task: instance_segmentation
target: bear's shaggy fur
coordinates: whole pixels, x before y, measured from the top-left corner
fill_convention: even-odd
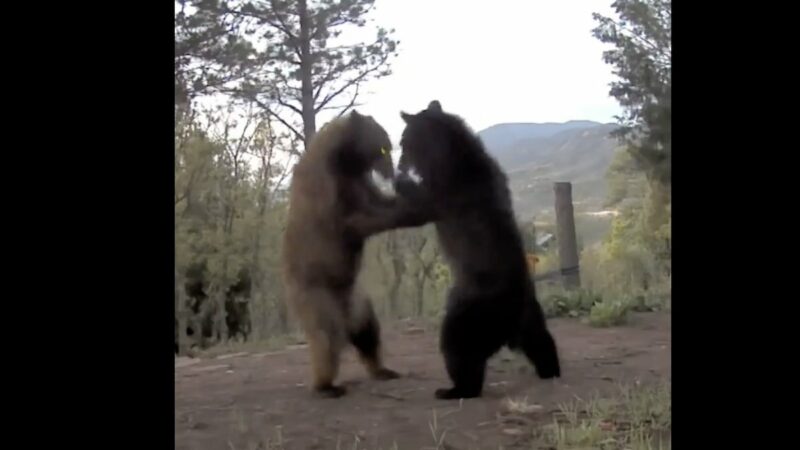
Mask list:
[[[311,354],[312,388],[324,397],[339,397],[345,393],[344,387],[333,384],[338,373],[340,353],[347,343],[354,345],[372,377],[380,379],[395,378],[398,374],[383,365],[380,352],[380,329],[370,301],[356,285],[364,242],[371,235],[397,227],[420,225],[414,220],[415,210],[401,200],[383,196],[369,177],[374,168],[390,179],[395,177],[390,155],[391,145],[387,132],[371,117],[355,112],[326,124],[313,138],[294,170],[290,188],[290,200],[287,227],[285,231],[282,260],[286,302],[305,332]]]
[[[455,281],[448,295],[445,318],[442,326],[440,345],[453,387],[436,391],[436,398],[447,399],[477,397],[481,395],[487,360],[505,345],[514,350],[522,350],[534,366],[539,377],[544,379],[560,377],[560,363],[555,341],[549,331],[529,273],[522,240],[515,219],[506,177],[493,158],[487,154],[482,143],[459,117],[443,112],[440,103],[434,100],[427,109],[415,114],[400,113],[406,124],[401,140],[402,152],[399,168],[403,172],[413,167],[422,180],[419,185],[406,176],[399,176],[395,183],[397,193],[420,207],[428,220],[435,222],[441,247],[451,266]]]

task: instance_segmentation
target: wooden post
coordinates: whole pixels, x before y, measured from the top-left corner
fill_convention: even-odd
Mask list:
[[[571,194],[572,188],[570,182],[554,182],[557,238],[561,271],[563,285],[565,289],[573,289],[580,286],[579,261],[572,198]]]

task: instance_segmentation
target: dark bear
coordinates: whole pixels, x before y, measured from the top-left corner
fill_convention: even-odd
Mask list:
[[[435,391],[436,398],[447,399],[479,397],[482,392],[487,360],[504,346],[516,351],[522,350],[542,379],[561,377],[560,362],[555,342],[548,328],[529,273],[522,238],[516,222],[506,176],[478,138],[457,115],[444,113],[438,101],[432,101],[427,109],[415,114],[400,113],[406,124],[401,140],[402,152],[399,164],[400,174],[394,183],[397,194],[417,205],[436,226],[439,242],[452,270],[454,282],[448,294],[445,316],[441,331],[440,346],[453,387]],[[404,173],[413,168],[422,179],[418,184]]]

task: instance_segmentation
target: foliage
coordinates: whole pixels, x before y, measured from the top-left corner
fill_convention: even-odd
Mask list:
[[[446,293],[452,281],[449,268],[442,259],[433,224],[419,229],[409,229],[397,230],[372,237],[367,243],[362,268],[362,280],[381,312],[390,317],[410,317],[435,316],[442,310]]]
[[[628,314],[631,309],[631,305],[627,302],[623,300],[604,300],[595,304],[591,307],[588,319],[589,324],[596,327],[608,327],[621,325],[626,323],[628,318]]]
[[[618,209],[619,214],[613,219],[610,232],[602,244],[584,249],[581,256],[582,280],[586,286],[615,298],[626,296],[643,300],[634,304],[657,305],[664,307],[670,303],[671,259],[671,1],[657,0],[616,0],[612,5],[619,19],[593,15],[599,25],[592,31],[598,40],[615,46],[604,53],[604,60],[612,66],[619,79],[611,85],[611,93],[624,109],[624,115],[618,118],[622,127],[618,134],[624,146],[615,155],[607,174],[609,188],[607,205]],[[612,303],[597,308],[597,316],[614,315],[625,308]]]
[[[602,296],[595,292],[585,289],[575,289],[577,290],[565,291],[559,290],[555,292],[549,292],[543,290],[540,301],[547,317],[576,317],[583,316],[589,313],[594,305],[602,301]]]
[[[264,341],[291,331],[287,312],[283,302],[280,264],[281,244],[287,209],[286,183],[303,141],[316,131],[316,114],[329,110],[342,113],[356,105],[361,83],[389,74],[388,60],[395,54],[397,42],[390,37],[392,32],[376,25],[373,40],[363,40],[351,32],[368,28],[367,15],[375,2],[371,0],[175,0],[175,213],[176,273],[176,319],[198,328],[210,319],[214,335],[224,339],[228,315],[241,313],[228,307],[226,292],[249,275],[251,289],[245,294],[246,315],[240,318],[253,327],[249,338]],[[393,256],[409,268],[397,274],[398,284],[411,286],[418,315],[427,307],[426,298],[436,275],[437,259],[434,241],[418,232],[408,234],[399,247],[411,246],[416,251]],[[200,297],[189,299],[183,289],[191,268],[202,283]],[[399,291],[392,302],[399,303]]]
[[[272,102],[287,110],[300,116],[304,125],[302,136],[307,142],[316,130],[315,116],[322,111],[333,110],[342,114],[357,104],[360,87],[364,81],[389,75],[389,58],[396,54],[397,41],[391,38],[391,31],[378,26],[375,31],[375,37],[368,42],[351,43],[342,38],[343,30],[349,27],[363,28],[367,23],[365,17],[374,5],[374,0],[321,0],[314,2],[297,0],[293,1],[247,1],[241,10],[258,18],[260,23],[266,25],[266,34],[277,36],[268,49],[270,60],[276,62],[269,79],[269,90],[254,85],[257,100],[261,103],[261,92]]]
[[[293,138],[277,135],[272,122],[249,112],[237,113],[224,109],[202,112],[193,124],[176,126],[184,137],[176,140],[175,197],[176,243],[176,290],[180,291],[188,269],[192,264],[205,263],[208,295],[224,291],[239,280],[240,270],[244,268],[252,274],[253,286],[251,296],[247,299],[252,330],[251,341],[273,341],[278,336],[292,331],[282,296],[280,269],[281,240],[288,206],[283,191],[286,179],[290,173]],[[362,282],[372,296],[377,309],[384,316],[434,316],[442,310],[446,291],[450,284],[450,271],[442,261],[433,225],[419,229],[400,230],[376,236],[368,241],[363,263]],[[219,315],[220,308],[216,307],[202,314]],[[234,133],[233,122],[238,122],[238,131]],[[222,326],[216,320],[214,327]]]
[[[593,30],[594,36],[602,42],[614,45],[614,49],[604,52],[604,60],[614,68],[614,73],[620,79],[611,84],[610,95],[616,98],[624,110],[624,115],[618,118],[622,126],[618,134],[627,144],[632,156],[652,181],[667,185],[671,184],[671,0],[617,0],[611,4],[620,19],[616,20],[596,14],[592,15],[599,25]]]
[[[560,404],[554,423],[544,429],[544,438],[553,448],[561,450],[594,449],[625,449],[648,450],[671,448],[671,383],[667,382],[649,386],[644,386],[637,383],[633,385],[621,385],[617,395],[600,397],[595,395],[587,399],[577,398],[570,402]]]
[[[253,282],[248,320],[252,320],[256,337],[270,335],[266,329],[286,330],[286,312],[280,301],[279,252],[280,238],[286,206],[277,195],[280,187],[288,172],[290,160],[280,158],[288,141],[275,133],[270,121],[244,111],[239,115],[227,109],[204,112],[201,120],[176,125],[175,190],[176,287],[179,291],[190,267],[200,263],[207,269],[203,272],[204,290],[214,304],[218,295],[240,281],[242,270],[248,271]],[[222,334],[221,321],[215,320],[215,334]],[[217,307],[206,313],[225,314]],[[238,133],[233,131],[236,121],[240,124]],[[187,305],[196,300],[186,298]]]
[[[262,61],[255,47],[243,35],[242,31],[246,24],[244,18],[227,12],[227,1],[207,0],[175,0],[175,61],[176,107],[190,104],[192,99],[198,96],[233,88],[258,69]]]
[[[618,216],[614,218],[610,232],[604,241],[599,245],[584,249],[581,255],[581,279],[583,286],[597,292],[602,292],[605,297],[640,296],[646,299],[648,304],[666,304],[669,300],[671,272],[671,259],[655,251],[661,238],[660,233],[664,232],[668,241],[668,226],[656,232],[650,230],[641,206],[634,205],[623,208]]]
[[[645,192],[646,178],[636,165],[632,155],[626,148],[621,148],[616,151],[607,171],[606,178],[608,185],[608,192],[606,202],[606,207],[612,207],[619,206],[625,199],[633,199],[640,200]]]
[[[390,74],[390,58],[396,55],[398,41],[392,39],[392,31],[379,26],[374,26],[374,37],[367,39],[354,39],[368,24],[367,16],[374,6],[374,0],[189,0],[181,2],[180,12],[176,14],[176,56],[180,50],[181,73],[190,72],[194,77],[180,77],[184,85],[211,87],[258,105],[263,113],[281,123],[299,140],[307,142],[316,131],[316,115],[324,111],[332,111],[341,115],[357,105],[362,84]],[[190,71],[185,61],[196,61]],[[183,5],[187,3],[192,6],[190,13]]]

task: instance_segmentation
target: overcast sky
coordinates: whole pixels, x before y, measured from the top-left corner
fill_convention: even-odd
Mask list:
[[[445,110],[460,114],[476,131],[501,122],[559,122],[571,120],[589,120],[613,122],[620,109],[615,100],[608,96],[609,84],[613,79],[610,67],[602,61],[602,51],[607,48],[592,36],[593,12],[611,16],[610,0],[378,0],[371,16],[381,26],[396,29],[396,38],[401,41],[399,56],[393,60],[393,75],[367,85],[372,94],[364,97],[361,112],[372,115],[386,128],[396,143],[404,127],[398,111],[415,112],[425,107],[430,100],[439,99]],[[329,119],[323,116],[317,121],[320,125]]]

